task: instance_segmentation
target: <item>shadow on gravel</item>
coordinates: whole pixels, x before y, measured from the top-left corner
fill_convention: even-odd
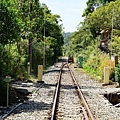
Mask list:
[[[40,87],[42,88],[46,88],[51,89],[51,87],[56,87],[56,84],[48,84],[44,83],[44,85]]]
[[[50,89],[52,87],[56,87],[56,84],[48,84],[44,83],[44,85],[40,88],[46,88]],[[75,89],[75,86],[73,85],[61,85],[62,89]]]
[[[75,89],[75,86],[73,85],[61,85],[62,89],[66,89],[70,90],[71,89]]]
[[[13,113],[16,114],[21,114],[23,112],[27,112],[25,113],[37,111],[48,110],[51,108],[51,104],[46,103],[42,102],[28,101],[30,102],[25,103],[17,108]]]
[[[45,72],[44,75],[48,73],[57,72],[58,72],[59,74],[60,70],[49,70]]]
[[[94,90],[100,87],[94,86],[96,87],[86,85],[86,86],[81,85],[81,87],[80,85],[81,89],[87,89],[85,90],[89,89],[87,90],[94,89]]]
[[[64,70],[61,72],[65,73],[68,73],[69,70]]]

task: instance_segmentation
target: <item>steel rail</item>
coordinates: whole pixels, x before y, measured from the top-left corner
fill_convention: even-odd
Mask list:
[[[0,120],[4,120],[6,118],[16,109],[23,104],[25,103],[20,103],[16,106],[6,114],[0,118]]]
[[[86,108],[88,115],[90,119],[91,120],[95,120],[92,114],[86,101],[84,97],[80,87],[79,86],[73,73],[69,66],[68,66],[71,76],[72,77],[75,84],[79,93],[80,97],[82,100],[85,108]]]
[[[27,103],[27,101],[28,103],[30,99],[33,99],[37,96],[30,98],[27,100],[23,102],[18,104],[14,107],[7,113],[0,117],[0,120],[5,120],[10,114],[14,112],[14,110],[15,110],[22,105]],[[37,92],[40,88],[40,86],[41,88],[44,83],[42,83],[39,87],[39,89],[38,87],[32,95]]]
[[[55,114],[56,108],[58,97],[59,90],[60,88],[60,84],[62,73],[63,66],[66,64],[62,64],[59,75],[56,89],[55,94],[53,105],[52,109],[51,120],[55,120]]]

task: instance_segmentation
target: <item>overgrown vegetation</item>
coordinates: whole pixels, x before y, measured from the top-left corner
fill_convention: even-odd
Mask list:
[[[60,25],[61,20],[60,16],[56,14],[52,14],[51,12],[45,4],[41,4],[38,0],[1,0],[0,3],[0,76],[4,79],[6,75],[10,75],[16,79],[20,78],[24,78],[24,79],[28,78],[28,62],[30,61],[29,57],[32,55],[32,65],[31,63],[32,72],[35,76],[37,73],[37,69],[38,65],[43,64],[43,60],[45,63],[45,68],[54,63],[62,53],[68,56],[71,55],[77,58],[79,54],[83,56],[84,60],[83,68],[89,73],[98,77],[102,82],[103,78],[103,69],[106,65],[110,67],[110,72],[111,76],[115,76],[115,78],[120,85],[120,62],[116,68],[114,68],[114,64],[111,60],[111,55],[113,56],[118,55],[118,58],[120,58],[120,9],[119,4],[120,6],[120,0],[87,0],[87,8],[84,10],[83,15],[86,19],[78,25],[78,30],[73,33],[64,33],[65,41],[65,46],[63,47],[62,25]],[[110,52],[106,54],[106,50],[102,51],[99,48],[101,36],[100,32],[106,28],[114,30],[110,34],[108,41],[108,45]],[[0,79],[0,91],[4,91],[6,90],[6,86],[2,79]],[[32,47],[32,54],[28,53],[30,44]],[[3,94],[4,97],[6,93],[1,92],[0,94]],[[113,29],[111,28],[113,23]]]
[[[120,64],[118,64],[115,69],[115,79],[119,84],[120,87]]]
[[[114,63],[111,59],[111,56],[115,56],[117,55],[119,59],[120,57],[120,21],[120,6],[119,8],[120,1],[118,0],[92,0],[94,1],[88,0],[87,4],[87,8],[84,10],[83,15],[85,17],[84,21],[79,24],[78,30],[71,34],[69,38],[69,44],[67,47],[66,55],[69,55],[70,53],[76,58],[79,56],[77,55],[82,55],[84,58],[84,62],[83,67],[85,71],[86,71],[93,76],[97,76],[97,78],[101,80],[102,83],[103,79],[103,69],[105,66],[110,68],[110,74],[115,74],[115,67]],[[100,47],[101,31],[107,29],[111,29],[111,33],[110,31],[109,36],[107,39],[108,41],[108,48],[107,48],[103,50],[100,50]],[[116,72],[116,76],[119,76],[115,79],[118,81],[120,72],[117,67],[116,70],[119,72]],[[110,51],[108,53],[107,49],[109,48]],[[113,30],[112,27],[112,23],[113,25]]]
[[[38,0],[1,0],[0,3],[0,78],[4,78],[0,79],[0,94],[1,98],[2,96],[6,97],[5,93],[6,89],[6,85],[3,81],[5,77],[9,75],[13,78],[18,79],[28,79],[28,62],[30,62],[30,57],[32,57],[32,62],[30,63],[31,69],[31,74],[33,74],[37,76],[38,65],[42,65],[44,60],[45,64],[44,69],[54,63],[58,57],[62,55],[63,38],[62,31],[62,26],[60,25],[60,21],[62,21],[59,15],[50,13],[52,11],[48,9],[47,5],[43,4]],[[5,99],[3,97],[3,103]],[[2,100],[1,103],[3,105]]]
[[[1,97],[0,105],[1,107],[1,105],[4,106],[6,105],[6,101],[7,91],[7,86],[5,80],[4,82],[2,78],[0,78],[0,97],[1,95],[0,99]],[[3,93],[3,91],[4,91],[4,92]]]
[[[3,0],[1,1],[0,2],[0,66],[1,68],[0,73],[0,77],[5,77],[3,76],[9,75],[16,78],[20,78],[21,77],[26,78],[27,76],[27,64],[30,60],[29,59],[29,47],[31,44],[32,48],[32,73],[37,74],[37,66],[44,63],[43,62],[44,51],[45,49],[45,66],[44,67],[51,65],[58,57],[62,55],[63,36],[62,35],[62,27],[59,23],[60,20],[61,22],[60,16],[56,14],[52,14],[51,12],[45,4],[41,4],[38,0],[32,0],[31,2],[28,0],[21,0],[23,1],[15,0],[11,0],[5,1],[7,0]]]

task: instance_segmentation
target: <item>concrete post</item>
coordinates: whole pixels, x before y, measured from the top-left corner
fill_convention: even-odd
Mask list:
[[[41,82],[42,81],[43,71],[43,65],[38,65],[38,81]]]
[[[28,64],[28,77],[29,79],[30,71],[30,62],[26,63]]]
[[[109,67],[104,67],[104,84],[109,84]]]
[[[7,84],[7,101],[6,102],[8,108],[9,105],[9,82],[11,81],[11,77],[7,76],[6,77],[5,81]]]
[[[115,56],[115,68],[118,63],[118,56]]]

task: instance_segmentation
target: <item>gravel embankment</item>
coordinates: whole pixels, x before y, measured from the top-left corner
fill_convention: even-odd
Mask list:
[[[57,113],[57,120],[84,120],[85,117],[84,116],[81,103],[80,104],[80,99],[78,95],[77,90],[76,90],[72,79],[69,71],[67,67],[63,68],[63,70],[60,89],[59,101]]]
[[[38,93],[33,94],[33,98],[30,99],[27,103],[22,105],[15,110],[10,116],[5,119],[6,120],[48,120],[49,117],[54,95],[54,93],[58,76],[60,68],[61,63],[59,63],[54,66],[51,67],[43,76],[43,80],[44,82],[37,92]],[[77,80],[79,83],[85,96],[86,100],[90,107],[90,108],[96,119],[97,120],[120,120],[120,107],[116,107],[114,106],[110,103],[108,101],[102,94],[103,93],[106,91],[106,88],[110,88],[111,87],[110,85],[104,86],[102,86],[102,83],[98,83],[97,81],[93,80],[84,73],[76,70],[71,64],[71,66],[73,71],[76,76]],[[69,106],[69,109],[72,109],[72,106]],[[80,119],[78,118],[78,120],[82,120]]]
[[[15,110],[10,116],[5,119],[6,120],[48,120],[52,104],[54,95],[54,91],[55,91],[56,84],[58,77],[61,64],[62,63],[58,63],[58,64],[55,65],[57,66],[53,66],[44,74],[42,79],[44,82],[43,84],[36,93],[33,94],[31,99],[25,104],[22,105]],[[38,89],[37,87],[36,89]]]
[[[84,73],[77,70],[76,71],[73,65],[72,67],[71,67],[74,72],[75,77],[76,75],[77,80],[79,83],[83,92],[87,102],[89,105],[92,112],[95,116],[96,120],[120,120],[120,107],[116,107],[111,104],[103,95],[106,91],[106,89],[113,87],[114,89],[114,85],[112,86],[113,85],[102,86],[102,83],[96,82],[98,81],[93,80],[88,76]]]

